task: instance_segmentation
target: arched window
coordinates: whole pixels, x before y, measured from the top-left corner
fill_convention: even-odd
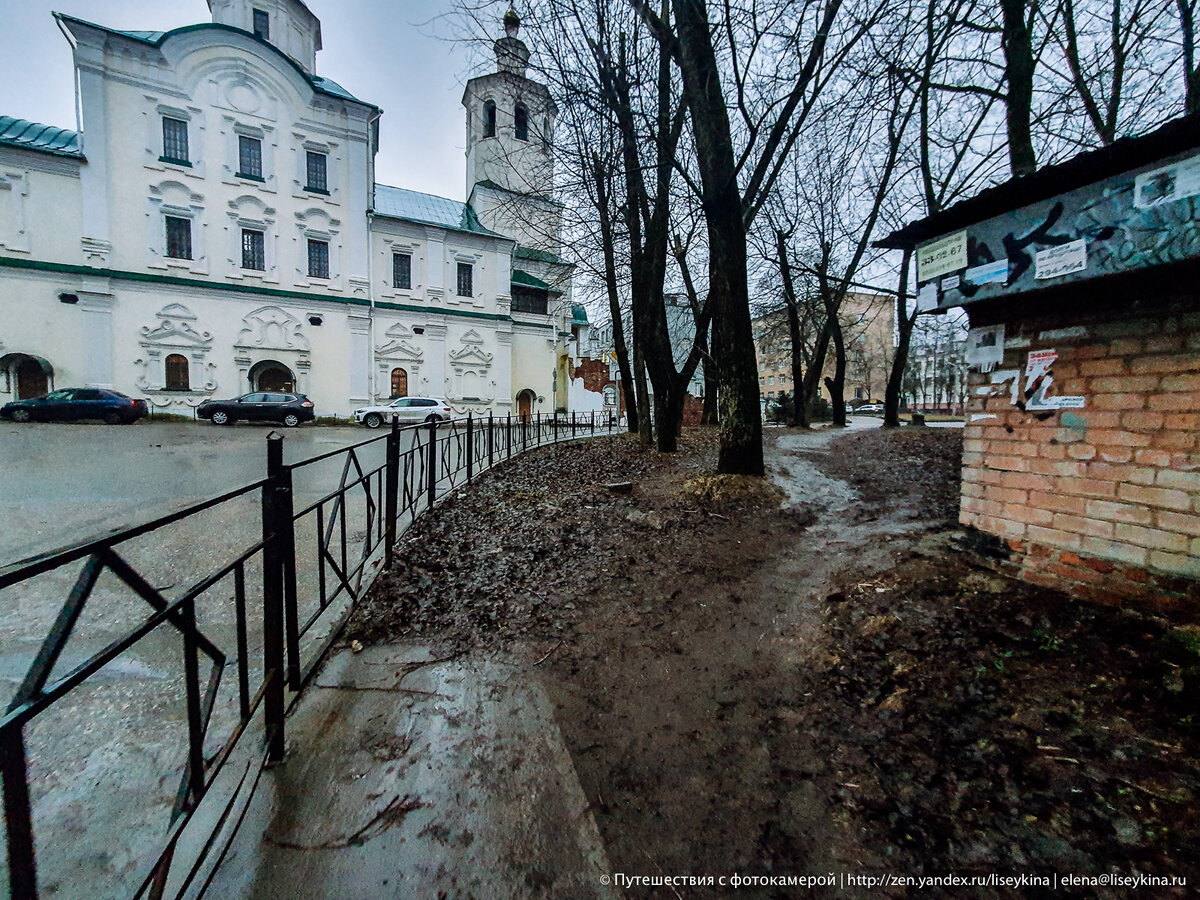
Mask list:
[[[401,368],[394,368],[391,373],[391,397],[404,397],[408,395],[407,386],[407,381],[408,375],[405,369]]]
[[[484,112],[483,116],[484,120],[484,137],[495,137],[496,133],[496,105],[494,101],[489,100],[484,103]]]
[[[180,354],[169,354],[165,360],[165,390],[186,391],[190,389],[189,366],[187,358]]]
[[[523,104],[518,103],[515,108],[514,116],[515,120],[515,136],[517,140],[528,141],[528,113],[526,108]]]

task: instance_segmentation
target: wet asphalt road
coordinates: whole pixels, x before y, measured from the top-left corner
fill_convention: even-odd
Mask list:
[[[0,423],[0,510],[7,527],[0,529],[0,566],[122,526],[131,526],[260,479],[266,475],[266,439],[274,426],[241,424],[222,428],[205,423],[141,422],[128,426],[71,423]],[[296,462],[384,434],[359,427],[305,426],[283,430],[285,462]],[[302,495],[335,488],[341,474],[341,460],[310,469],[297,479],[297,492]],[[381,441],[363,450],[364,463],[376,465],[383,460]]]

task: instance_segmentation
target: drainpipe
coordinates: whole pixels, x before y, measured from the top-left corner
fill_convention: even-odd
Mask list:
[[[372,229],[374,218],[374,212],[369,208],[367,213],[368,291],[369,308],[368,313],[368,350],[369,372],[368,386],[369,392],[368,405],[374,405],[377,397],[376,388],[375,330],[375,309],[373,267],[373,234]]]

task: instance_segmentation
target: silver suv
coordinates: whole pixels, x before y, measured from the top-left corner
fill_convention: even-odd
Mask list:
[[[369,428],[378,428],[386,422],[396,419],[402,425],[439,421],[452,418],[452,410],[445,400],[437,398],[413,397],[401,397],[386,405],[365,407],[355,410],[354,415],[355,421],[363,424]]]

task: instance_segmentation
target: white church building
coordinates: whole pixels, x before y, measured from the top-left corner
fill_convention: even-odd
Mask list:
[[[155,411],[187,414],[205,399],[267,389],[307,393],[320,415],[346,415],[359,406],[406,394],[445,397],[457,413],[548,413],[569,407],[570,365],[588,325],[581,307],[571,304],[571,266],[559,257],[560,207],[553,198],[553,129],[556,110],[548,90],[525,76],[529,54],[511,12],[505,22],[507,35],[496,42],[497,72],[470,80],[463,97],[467,123],[466,203],[374,182],[381,110],[315,73],[321,23],[301,0],[209,0],[213,21],[164,32],[118,31],[59,13],[55,17],[75,56],[78,132],[0,116],[0,402],[38,395],[56,387],[103,386],[147,399]]]

